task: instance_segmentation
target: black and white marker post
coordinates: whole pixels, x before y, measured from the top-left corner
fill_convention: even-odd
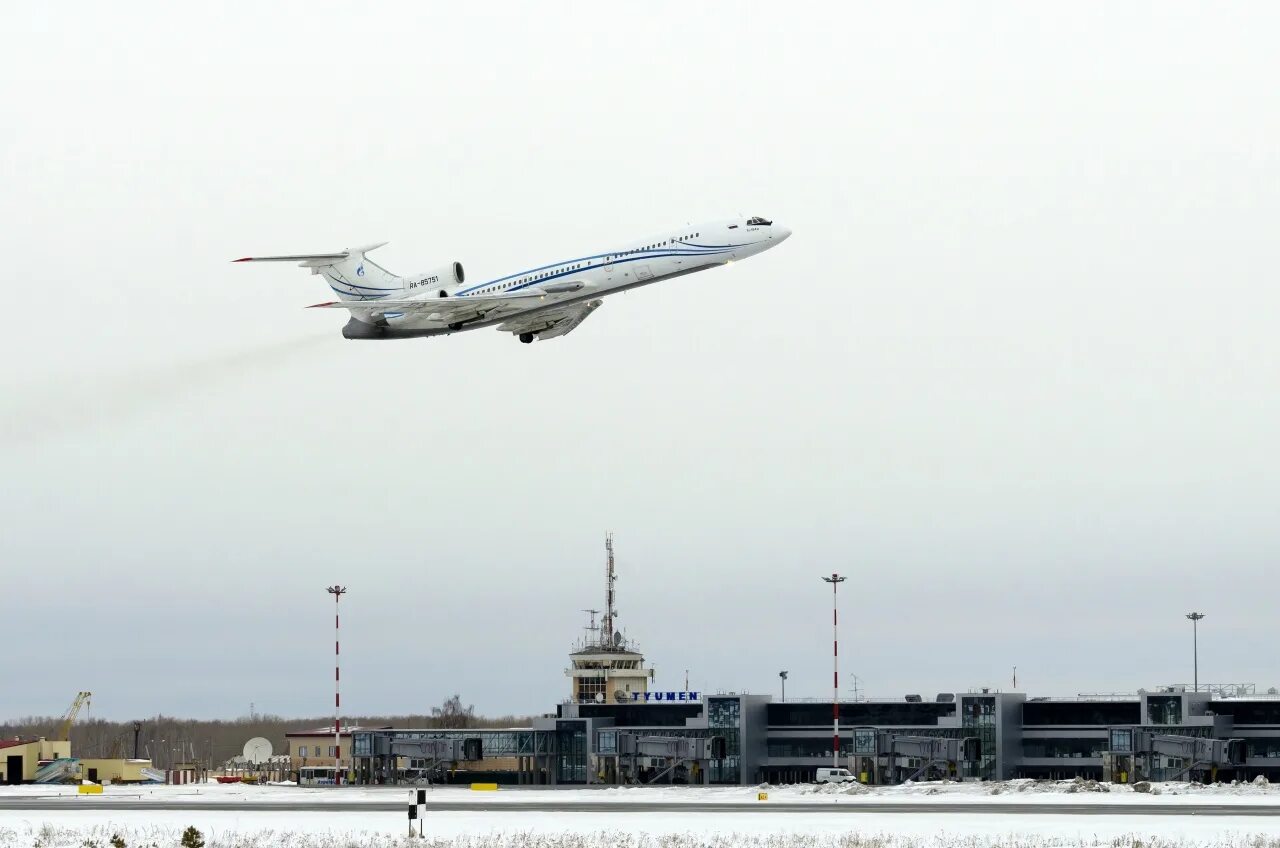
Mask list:
[[[426,789],[416,789],[416,803],[408,804],[409,833],[409,837],[414,837],[413,824],[415,819],[418,821],[419,829],[417,836],[423,839],[423,822],[425,811]]]

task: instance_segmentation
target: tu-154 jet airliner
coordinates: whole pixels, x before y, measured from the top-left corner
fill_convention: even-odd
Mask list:
[[[367,258],[368,253],[386,242],[331,253],[246,257],[234,262],[293,262],[324,277],[340,300],[316,304],[319,308],[346,308],[351,316],[343,331],[344,338],[364,340],[407,338],[445,334],[491,326],[516,335],[522,343],[562,336],[572,331],[599,306],[606,295],[715,267],[763,252],[787,239],[792,231],[760,216],[684,226],[603,252],[584,255],[480,283],[467,283],[462,263],[455,262],[438,269],[411,276],[396,276]]]

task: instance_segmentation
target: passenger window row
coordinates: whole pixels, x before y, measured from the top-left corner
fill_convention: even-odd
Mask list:
[[[478,294],[488,294],[500,291],[504,291],[512,287],[521,285],[567,271],[576,270],[583,267],[582,262],[554,271],[549,271],[529,276],[503,284],[497,284],[479,290]],[[700,237],[700,231],[675,237],[671,240],[656,243],[618,254],[606,256],[604,262],[609,262],[621,255],[629,255],[668,246],[674,243]],[[753,219],[749,223],[758,221],[768,224],[762,219]]]
[[[576,263],[562,268],[524,277],[520,279],[501,284],[497,284],[480,289],[477,294],[487,294],[499,291],[504,291],[510,288],[540,279],[544,279],[553,275],[579,269],[583,267],[583,263]]]
[[[604,261],[607,263],[620,256],[631,255],[642,252],[668,246],[674,243],[687,239],[700,237],[700,233],[696,233],[678,236],[669,241],[665,241],[626,251],[617,254],[605,256]]]
[[[564,268],[539,274],[535,274],[507,283],[501,283],[481,289],[476,295],[489,295],[494,292],[505,291],[509,288],[519,286],[549,277],[553,274],[557,274],[582,268],[582,262],[575,265],[568,265]],[[604,261],[611,261],[619,256],[626,256],[650,250],[656,250],[660,247],[666,247],[675,243],[701,237],[701,233],[688,233],[683,236],[677,236],[670,241],[662,241],[609,256],[604,256]],[[759,223],[768,224],[767,220],[752,218],[749,223]],[[730,229],[737,229],[736,225],[731,225]]]

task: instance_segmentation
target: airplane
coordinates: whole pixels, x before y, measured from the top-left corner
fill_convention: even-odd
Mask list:
[[[330,253],[245,257],[233,262],[294,262],[324,277],[339,299],[310,307],[348,309],[351,318],[342,330],[344,338],[359,340],[397,339],[441,335],[491,326],[513,334],[525,344],[569,334],[600,306],[604,296],[734,262],[770,249],[790,237],[792,230],[759,216],[683,226],[616,248],[544,265],[488,281],[468,284],[462,263],[456,261],[425,273],[397,277],[366,256],[385,242]]]

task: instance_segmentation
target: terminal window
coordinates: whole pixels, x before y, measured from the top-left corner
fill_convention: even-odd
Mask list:
[[[1106,745],[1106,739],[1043,739],[1041,740],[1023,740],[1023,756],[1030,758],[1100,758]]]
[[[1148,723],[1154,725],[1178,725],[1182,723],[1182,699],[1180,695],[1159,696],[1150,694],[1147,699],[1148,711]]]
[[[1231,715],[1237,725],[1246,724],[1280,724],[1280,701],[1215,701],[1210,705],[1216,714],[1223,715]]]
[[[1066,725],[1140,725],[1140,704],[1135,700],[1118,702],[1078,701],[1026,701],[1023,706],[1023,724],[1027,726]]]
[[[858,702],[854,703],[841,703],[839,709],[841,724],[880,726],[937,726],[939,718],[955,715],[956,705],[952,703],[907,702],[879,703]],[[767,706],[768,724],[775,727],[830,726],[833,720],[831,702],[790,703],[772,703]]]
[[[713,698],[708,701],[707,714],[709,728],[715,728],[715,734],[725,739],[725,758],[711,761],[709,771],[710,782],[737,784],[739,780],[740,756],[741,752],[740,735],[741,707],[740,702],[735,698]]]
[[[967,735],[978,739],[981,753],[978,761],[968,765],[969,772],[966,776],[992,780],[995,776],[996,736],[995,732],[996,710],[994,697],[978,696],[963,698],[962,724]]]
[[[1132,729],[1122,728],[1115,728],[1110,730],[1110,751],[1117,753],[1131,753],[1133,749],[1133,733]]]

